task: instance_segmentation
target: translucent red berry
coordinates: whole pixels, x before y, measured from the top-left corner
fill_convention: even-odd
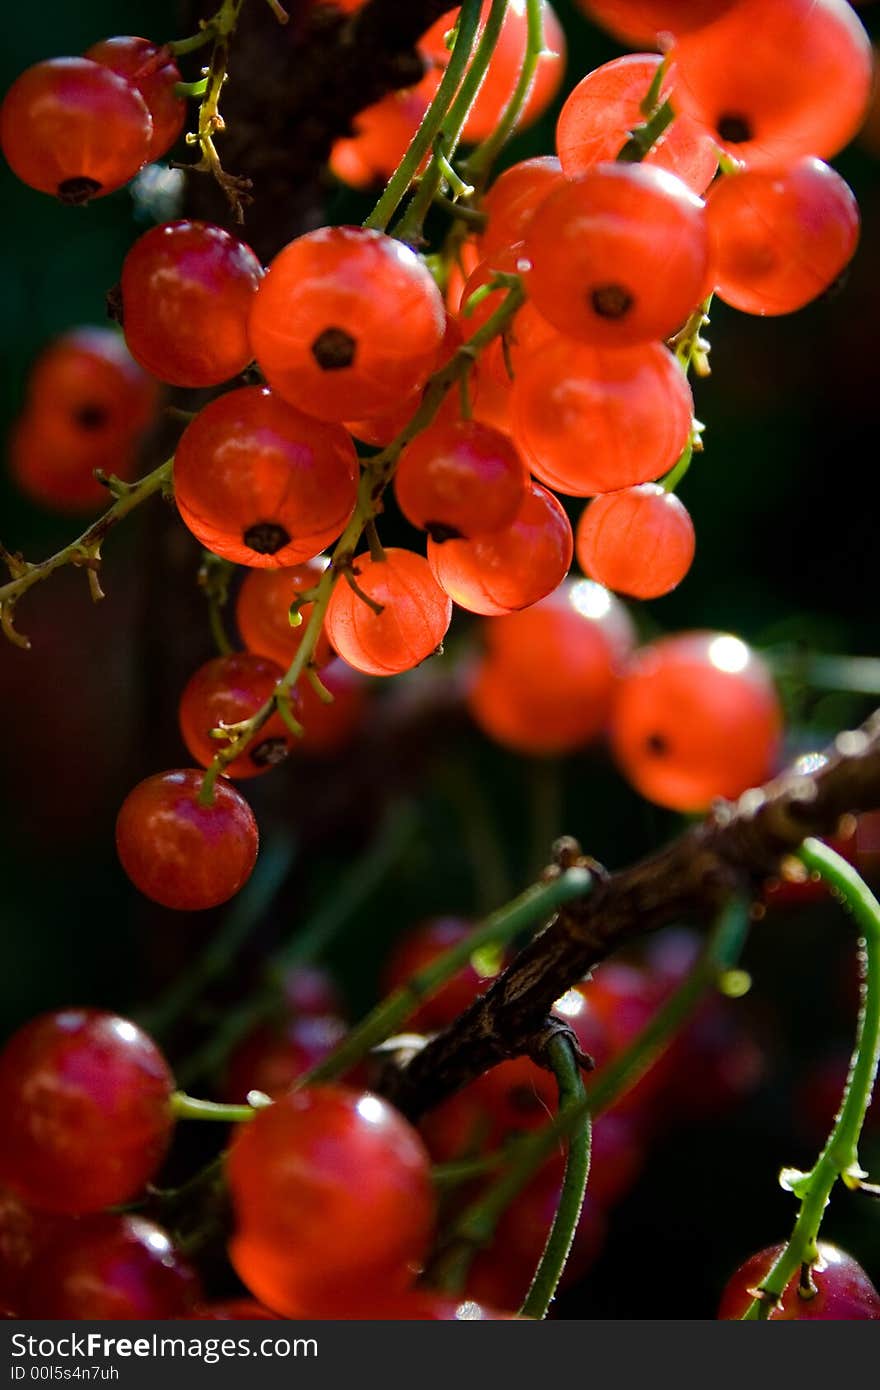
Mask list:
[[[215,785],[212,805],[198,804],[204,775],[201,770],[181,769],[154,775],[139,783],[123,802],[116,823],[116,847],[124,870],[140,892],[164,906],[187,911],[199,910],[218,905],[234,895],[248,879],[254,867],[258,846],[258,830],[252,811],[240,794],[221,778]]]
[[[120,334],[112,329],[87,326],[73,329],[57,337],[39,354],[28,376],[26,412],[39,416],[40,432],[64,451],[90,447],[97,453],[113,449],[127,449],[150,423],[157,401],[157,383],[133,361]]]
[[[173,1126],[170,1099],[175,1083],[164,1057],[149,1037],[135,1024],[109,1013],[86,1009],[68,1009],[34,1018],[11,1037],[0,1053],[0,1101],[5,1113],[16,1116],[0,1153],[0,1181],[25,1201],[48,1211],[73,1214],[92,1212],[136,1197],[157,1171],[165,1155]]]
[[[84,57],[108,68],[122,77],[142,95],[152,118],[153,133],[148,156],[150,161],[158,160],[170,149],[182,132],[187,112],[186,101],[175,93],[175,84],[181,80],[181,75],[168,46],[161,47],[146,39],[133,36],[114,36],[93,45],[85,52]]]
[[[695,547],[695,533],[689,513],[677,496],[652,482],[595,498],[581,516],[576,533],[576,550],[578,561],[585,573],[615,592],[642,599],[656,598],[668,593],[684,578],[692,563]]]
[[[250,339],[253,352],[273,389],[289,403],[322,419],[338,421],[385,414],[423,386],[433,368],[447,323],[442,298],[430,273],[410,248],[382,233],[351,227],[325,227],[294,240],[274,259],[256,297],[250,319]]]
[[[330,154],[329,167],[340,180],[355,187],[365,187],[374,182],[387,180],[401,161],[436,91],[438,81],[436,72],[432,70],[415,86],[387,94],[378,102],[358,113],[353,120],[353,135],[335,141]]]
[[[556,131],[556,145],[563,172],[570,178],[581,176],[598,163],[616,159],[634,129],[647,120],[650,113],[641,109],[662,61],[660,54],[629,54],[602,65],[586,75],[569,94],[560,114]],[[644,156],[643,164],[660,167],[679,177],[696,194],[704,193],[717,169],[717,148],[711,134],[690,115],[677,115]],[[672,75],[667,69],[657,97],[658,104],[667,99],[672,86]]]
[[[779,703],[770,674],[759,656],[738,638],[724,633],[696,632],[666,637],[638,651],[622,681],[614,705],[611,728],[612,748],[623,772],[645,797],[673,809],[691,812],[705,810],[716,797],[734,798],[771,775],[778,752],[782,721]]]
[[[587,496],[631,487],[660,477],[675,464],[689,440],[692,428],[693,398],[685,375],[669,349],[658,342],[612,352],[559,340],[546,345],[532,360],[518,367],[511,398],[514,437],[534,474],[549,486],[568,495]]]
[[[206,406],[184,432],[175,455],[175,495],[182,519],[203,545],[223,558],[251,566],[281,568],[312,558],[340,535],[354,510],[357,491],[357,460],[351,438],[343,428],[302,413],[265,388],[245,387],[225,394]]]
[[[460,606],[470,611],[487,615],[496,615],[527,607],[554,590],[568,573],[573,553],[573,538],[570,524],[558,500],[538,484],[530,483],[525,500],[512,524],[490,535],[468,540],[428,541],[428,559],[435,578],[449,596]]]
[[[714,20],[735,4],[738,0],[577,0],[586,13],[624,41],[637,43],[652,42],[660,35],[671,33],[677,35],[700,29]]]
[[[854,195],[843,179],[830,167],[814,157],[806,157],[779,169],[754,169],[720,180],[708,199],[707,206],[713,280],[720,298],[737,309],[756,314],[782,314],[797,310],[828,289],[842,273],[855,252],[859,235],[859,211]]]
[[[484,198],[481,209],[488,220],[480,234],[479,245],[483,259],[490,259],[499,252],[522,241],[527,227],[538,207],[549,194],[564,183],[564,174],[559,160],[554,156],[538,156],[513,164],[497,178]]]
[[[673,99],[676,109],[689,114],[706,125],[730,154],[752,167],[779,166],[805,155],[828,157],[838,152],[855,135],[867,112],[873,75],[870,39],[847,0],[756,0],[741,0],[707,28],[683,37],[673,49],[675,68]]]
[[[161,1227],[137,1214],[93,1216],[75,1224],[65,1236],[58,1239],[33,1266],[26,1281],[24,1305],[25,1316],[47,1319],[93,1320],[163,1320],[187,1317],[201,1298],[201,1288],[196,1272]]]
[[[704,204],[680,179],[662,169],[638,164],[600,164],[547,197],[526,230],[525,253],[532,266],[526,273],[526,286],[539,312],[560,331],[598,347],[622,347],[667,337],[681,326],[708,288],[708,241]]]
[[[354,562],[358,588],[383,611],[377,612],[341,578],[337,583],[327,608],[325,627],[329,640],[339,655],[352,667],[367,674],[387,676],[413,667],[434,653],[441,644],[451,622],[451,602],[432,576],[427,560],[405,549],[389,548],[381,560],[374,560],[367,554],[357,556]]]
[[[432,539],[469,538],[494,532],[512,523],[525,500],[528,472],[512,441],[498,431],[471,419],[430,425],[402,453],[393,483],[398,504],[410,523],[428,531]]]
[[[37,504],[58,511],[75,513],[92,511],[108,506],[109,491],[94,476],[96,468],[115,475],[126,481],[134,475],[136,460],[132,445],[95,446],[88,438],[65,444],[60,441],[51,421],[34,411],[29,411],[13,426],[8,445],[10,470],[21,490]]]
[[[137,89],[108,68],[84,58],[58,58],[41,62],[23,72],[9,89],[0,108],[0,146],[14,173],[26,184],[70,204],[82,204],[113,191],[133,177],[149,157],[154,126],[146,103]]]
[[[297,597],[315,587],[321,578],[325,565],[321,559],[315,558],[287,569],[251,569],[245,577],[236,601],[236,622],[244,643],[249,650],[276,662],[286,671],[300,647],[313,607],[312,603],[302,604],[298,610],[301,621],[296,627],[290,621],[291,607]],[[325,634],[321,631],[311,659],[319,667],[327,664],[333,655]]]
[[[210,733],[221,725],[233,725],[251,718],[272,696],[285,671],[271,659],[248,652],[239,652],[216,657],[199,668],[190,679],[182,692],[179,708],[179,719],[182,738],[193,758],[207,768],[225,744]],[[241,779],[260,775],[285,759],[296,738],[276,711],[262,727],[244,750],[225,770],[230,777]]]
[[[794,1275],[784,1291],[780,1305],[771,1309],[769,1320],[880,1320],[880,1296],[865,1271],[850,1255],[828,1242],[818,1241],[819,1260],[809,1273],[816,1292],[806,1298],[799,1292],[800,1270]],[[740,1319],[752,1301],[755,1289],[768,1274],[773,1263],[784,1247],[777,1245],[753,1255],[738,1268],[723,1291],[717,1317],[722,1320]]]
[[[229,1246],[232,1263],[252,1294],[273,1310],[290,1317],[323,1314],[375,1299],[378,1289],[389,1295],[411,1283],[426,1252],[433,1222],[434,1204],[428,1156],[416,1132],[383,1099],[338,1086],[317,1086],[284,1095],[237,1132],[229,1154],[227,1169],[235,1216],[235,1233]]]
[[[216,385],[229,380],[248,365],[253,355],[247,336],[247,318],[262,275],[260,264],[251,249],[221,228],[205,222],[179,221],[156,226],[139,238],[124,259],[121,280],[121,312],[126,341],[133,356],[156,377],[175,386],[196,387]]]

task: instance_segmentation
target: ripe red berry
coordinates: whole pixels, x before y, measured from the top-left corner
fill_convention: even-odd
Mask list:
[[[637,651],[619,687],[612,716],[611,733],[613,751],[625,775],[646,798],[677,810],[692,812],[705,810],[716,797],[734,798],[766,779],[773,769],[778,750],[782,722],[778,698],[770,674],[759,656],[738,638],[722,633],[694,632],[667,637]]]
[[[415,975],[427,967],[441,955],[467,938],[473,932],[473,923],[457,917],[438,917],[426,921],[405,934],[395,945],[383,971],[384,993],[406,986]],[[481,973],[470,961],[435,993],[418,1006],[409,1019],[409,1026],[414,1030],[434,1031],[455,1020],[492,983],[493,975]]]
[[[663,59],[659,55],[635,53],[607,62],[585,76],[570,93],[560,113],[556,131],[556,145],[563,172],[570,179],[584,174],[598,163],[615,159],[634,129],[646,121],[647,115],[641,108]],[[691,116],[678,114],[645,155],[643,163],[656,166],[678,176],[696,195],[705,192],[717,169],[717,150],[712,135]],[[666,71],[658,96],[658,103],[666,100],[672,87],[672,74]]]
[[[678,35],[700,29],[714,20],[735,4],[738,0],[577,0],[590,18],[595,19],[622,40],[636,43],[653,42],[657,36],[667,33]]]
[[[56,1241],[32,1267],[25,1284],[24,1315],[41,1319],[104,1320],[161,1320],[187,1317],[202,1296],[198,1277],[190,1264],[175,1248],[166,1232],[153,1222],[135,1214],[119,1215],[108,1214],[93,1216],[73,1225],[67,1234]]]
[[[550,487],[570,495],[586,496],[628,488],[655,479],[671,469],[689,441],[693,418],[693,402],[690,386],[675,357],[659,342],[613,352],[558,340],[545,346],[533,360],[518,368],[511,398],[514,436],[534,474]]]
[[[602,732],[608,721],[614,689],[616,663],[633,642],[630,634],[620,646],[620,636],[611,636],[606,624],[609,613],[621,608],[612,595],[589,581],[569,581],[548,597],[520,613],[489,619],[482,625],[489,651],[478,667],[468,695],[468,708],[480,728],[491,738],[521,753],[532,755],[556,754],[581,747]]]
[[[286,1020],[281,1025],[261,1024],[245,1036],[232,1052],[228,1060],[223,1091],[225,1098],[232,1103],[243,1103],[250,1091],[257,1090],[275,1099],[289,1090],[294,1081],[327,1057],[341,1041],[347,1031],[344,1020],[332,1015],[310,1015]]]
[[[88,1009],[70,1009],[36,1017],[17,1031],[0,1052],[0,1106],[14,1119],[0,1152],[0,1181],[27,1202],[47,1211],[76,1214],[98,1211],[136,1196],[161,1166],[174,1124],[169,1101],[175,1083],[165,1059],[150,1038],[136,1025],[112,1014]]]
[[[829,1242],[818,1241],[819,1261],[812,1269],[811,1276],[817,1291],[813,1297],[803,1297],[799,1292],[800,1270],[790,1281],[783,1294],[780,1306],[771,1310],[769,1320],[880,1320],[880,1296],[863,1268],[850,1256]],[[751,1302],[756,1289],[784,1247],[777,1245],[755,1254],[736,1270],[723,1291],[717,1317],[722,1320],[740,1319]]]
[[[412,668],[434,653],[441,644],[451,622],[451,602],[432,576],[426,560],[413,552],[398,548],[389,548],[380,562],[364,554],[355,557],[354,565],[358,587],[375,603],[381,605],[383,612],[377,613],[343,580],[338,581],[328,605],[325,622],[328,638],[339,655],[352,667],[367,674],[387,676]]]
[[[140,892],[164,906],[187,911],[204,909],[220,904],[237,893],[252,873],[258,849],[257,825],[249,805],[231,785],[220,778],[215,786],[213,802],[209,807],[198,804],[204,775],[201,770],[180,769],[150,776],[135,787],[124,800],[116,824],[116,846],[124,870]]]
[[[679,179],[660,168],[636,164],[601,164],[554,192],[541,204],[525,233],[525,255],[532,264],[524,279],[538,311],[558,330],[597,347],[622,347],[667,337],[681,326],[708,289],[708,241],[704,203]]]
[[[502,530],[471,540],[449,540],[440,544],[430,539],[428,543],[428,560],[435,578],[449,596],[460,606],[470,611],[487,615],[497,615],[528,607],[555,589],[567,574],[573,554],[573,538],[570,524],[558,500],[538,484],[530,483],[525,500],[512,524]]]
[[[613,591],[642,599],[656,598],[668,593],[685,577],[692,563],[695,547],[694,529],[689,513],[675,494],[654,483],[646,484],[596,497],[582,514],[576,532],[576,551],[578,560],[584,572]]]
[[[124,259],[121,280],[121,312],[126,341],[134,358],[161,380],[180,387],[204,387],[226,382],[247,367],[253,356],[247,337],[247,318],[262,275],[260,264],[250,248],[221,228],[205,222],[179,221],[156,226],[139,238]]]
[[[225,394],[206,406],[184,432],[175,455],[175,495],[182,519],[203,545],[223,558],[251,566],[281,568],[312,558],[340,535],[354,510],[357,492],[357,460],[351,438],[342,427],[306,416],[263,387],[245,387]]]
[[[300,624],[294,628],[290,621],[290,609],[297,596],[316,587],[326,566],[321,558],[315,558],[287,569],[249,569],[239,592],[236,604],[236,621],[243,641],[248,650],[271,659],[286,670],[296,655],[313,609],[313,603],[305,603],[299,607]],[[316,666],[321,667],[333,658],[333,654],[323,630],[317,640],[312,659]]]
[[[320,418],[335,421],[386,414],[423,386],[434,365],[447,323],[442,298],[431,275],[416,255],[401,243],[381,233],[352,227],[324,227],[293,240],[273,261],[255,299],[250,319],[251,347],[273,390],[296,407]]]
[[[55,338],[38,356],[28,376],[26,410],[39,418],[40,433],[64,452],[92,449],[96,455],[109,450],[126,450],[149,424],[157,401],[157,385],[132,359],[120,334],[111,328],[78,327]]]
[[[30,187],[54,195],[67,204],[82,204],[113,191],[133,177],[149,157],[154,126],[146,103],[138,90],[110,69],[84,58],[59,58],[38,63],[20,75],[5,96],[0,111],[0,146],[14,173]]]
[[[388,180],[405,153],[437,89],[438,79],[436,72],[432,69],[414,86],[387,94],[378,102],[358,113],[353,120],[353,135],[333,142],[329,162],[330,170],[342,181],[355,187],[366,187],[375,182]]]
[[[319,758],[331,758],[344,752],[353,742],[362,728],[366,713],[368,696],[366,679],[342,660],[335,658],[319,672],[322,683],[333,696],[332,702],[323,701],[309,682],[302,682],[299,690],[300,710],[299,718],[305,730],[294,752],[299,755]]]
[[[409,1284],[427,1250],[435,1211],[428,1156],[416,1132],[381,1098],[339,1086],[318,1086],[284,1095],[237,1132],[230,1149],[227,1168],[237,1226],[229,1248],[234,1267],[251,1292],[271,1309],[290,1317],[325,1314],[375,1298],[377,1290],[390,1294]]]
[[[682,38],[673,49],[675,68],[673,99],[676,110],[690,114],[709,128],[724,148],[751,167],[779,166],[804,155],[828,157],[838,152],[856,133],[866,113],[871,92],[872,54],[869,38],[847,0],[777,0],[769,7],[765,0],[741,0],[707,28]]]
[[[22,1284],[27,1270],[64,1227],[66,1222],[73,1219],[42,1211],[29,1206],[11,1190],[0,1188],[0,1319],[20,1316],[19,1310]]]
[[[564,183],[564,175],[559,159],[553,156],[538,156],[518,162],[504,171],[493,184],[483,201],[482,210],[488,220],[480,235],[479,246],[483,259],[491,259],[504,250],[521,242],[528,225],[541,203],[549,194]]]
[[[707,208],[713,281],[720,298],[737,309],[754,314],[782,314],[797,310],[831,287],[855,253],[859,235],[859,209],[851,189],[836,172],[817,158],[805,157],[780,169],[754,169],[720,180],[708,199]]]
[[[531,302],[527,300],[507,323],[503,336],[497,336],[482,349],[472,369],[471,384],[475,417],[506,433],[510,433],[508,417],[512,381],[522,368],[541,355],[546,344],[559,341],[561,335],[540,315]],[[523,255],[523,243],[519,242],[482,261],[469,276],[463,290],[460,325],[465,340],[469,340],[503,303],[507,292],[503,287],[484,292],[498,272],[522,274],[529,266]],[[483,291],[483,297],[473,304],[471,299],[479,291]]]
[[[476,537],[497,531],[512,524],[525,498],[529,474],[513,443],[497,430],[473,420],[434,423],[421,433],[402,453],[395,476],[395,495],[402,512],[412,524],[426,530],[435,541]]]
[[[135,36],[115,36],[92,45],[83,56],[109,69],[128,81],[143,97],[153,122],[153,133],[148,156],[150,161],[158,160],[169,150],[181,134],[186,117],[186,101],[175,93],[175,84],[181,80],[181,75],[169,48]]]
[[[206,768],[225,743],[211,736],[211,731],[223,724],[232,725],[251,718],[272,695],[284,672],[273,660],[248,652],[240,652],[220,656],[208,661],[197,670],[184,688],[179,705],[179,719],[182,738],[190,754]],[[296,739],[277,711],[258,732],[245,749],[224,771],[232,778],[247,778],[259,775],[285,759]]]
[[[92,511],[108,505],[108,489],[96,480],[94,473],[98,467],[127,481],[134,474],[136,461],[132,447],[106,446],[96,448],[88,438],[76,443],[63,444],[59,440],[53,421],[34,411],[29,411],[16,422],[10,434],[9,447],[10,470],[21,490],[37,504],[58,511],[75,513]]]

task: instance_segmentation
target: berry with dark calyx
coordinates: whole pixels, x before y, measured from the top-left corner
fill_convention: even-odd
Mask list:
[[[184,432],[175,455],[175,494],[182,520],[205,547],[227,560],[255,567],[283,568],[313,558],[340,535],[354,510],[357,492],[357,460],[351,438],[343,428],[302,413],[263,387],[246,387],[226,393],[206,406]]]
[[[156,382],[133,361],[120,334],[112,328],[86,326],[71,330],[52,340],[38,355],[27,379],[26,412],[38,418],[40,435],[66,453],[89,449],[97,453],[128,449],[150,423],[158,399]]]
[[[174,85],[182,79],[169,47],[161,47],[146,39],[133,36],[114,36],[93,45],[85,52],[84,57],[110,69],[128,81],[143,97],[152,118],[153,132],[148,158],[151,162],[160,159],[171,147],[181,134],[186,118],[186,101],[176,94]]]
[[[819,1261],[810,1269],[810,1278],[816,1292],[806,1297],[799,1291],[800,1271],[794,1275],[783,1293],[780,1304],[771,1309],[768,1320],[880,1320],[880,1295],[861,1266],[848,1254],[829,1242],[818,1241]],[[778,1245],[754,1254],[736,1270],[723,1291],[717,1317],[721,1320],[736,1320],[741,1318],[754,1298],[757,1288],[785,1247]]]
[[[628,488],[654,480],[672,468],[689,442],[693,421],[693,398],[687,379],[671,352],[661,343],[651,343],[612,352],[557,339],[518,369],[511,396],[513,436],[535,475],[548,486],[569,495],[588,496]]]
[[[250,248],[221,228],[209,223],[184,220],[156,226],[137,239],[124,260],[121,278],[121,320],[129,350],[138,362],[160,380],[179,387],[206,387],[226,382],[247,367],[253,356],[247,336],[247,318],[262,277],[261,265]]]
[[[618,688],[611,720],[611,747],[622,771],[644,797],[675,810],[693,812],[705,810],[716,797],[733,798],[764,781],[772,773],[779,749],[782,721],[779,701],[769,672],[760,657],[735,635],[696,631],[664,638],[637,651]]]
[[[55,428],[56,422],[35,411],[29,411],[14,424],[10,434],[9,447],[10,471],[20,489],[36,504],[55,511],[75,513],[92,512],[107,506],[110,495],[107,488],[95,478],[95,469],[113,473],[125,482],[134,475],[136,461],[132,445],[121,447],[117,445],[96,447],[87,437],[77,442],[62,443]]]
[[[559,331],[597,347],[625,347],[671,336],[708,291],[708,239],[704,204],[679,178],[662,169],[641,164],[604,163],[557,190],[543,202],[526,230],[524,250],[531,267],[525,273],[526,288],[538,311]]]
[[[133,789],[122,804],[116,823],[116,846],[123,869],[141,893],[164,906],[189,912],[219,905],[239,891],[253,870],[258,848],[258,829],[249,805],[229,783],[220,778],[215,784],[212,805],[199,804],[204,774],[201,769],[178,769],[148,777]]]
[[[290,612],[296,598],[317,585],[325,568],[324,560],[317,557],[287,569],[250,569],[246,576],[237,597],[235,612],[237,626],[243,641],[248,650],[277,662],[283,669],[287,669],[298,651],[313,608],[313,603],[303,603],[297,610],[301,621],[296,627],[290,623]],[[318,638],[312,658],[313,663],[320,668],[334,658],[323,630]]]
[[[410,249],[383,233],[352,227],[325,227],[301,236],[284,248],[272,262],[254,302],[249,327],[251,348],[272,389],[292,405],[321,419],[338,422],[387,414],[423,386],[434,367],[447,321],[440,292],[426,267]]]
[[[556,131],[556,145],[562,170],[569,179],[582,175],[599,162],[615,160],[633,131],[649,118],[641,108],[663,58],[657,53],[631,53],[607,63],[587,74],[570,93],[560,113]],[[662,168],[679,177],[695,194],[704,194],[717,169],[717,149],[710,133],[689,115],[677,115],[645,154],[642,163]],[[667,99],[673,78],[667,69],[658,94],[658,104]]]
[[[5,1112],[16,1117],[0,1153],[0,1181],[24,1201],[46,1211],[76,1215],[100,1210],[136,1197],[161,1166],[174,1124],[169,1100],[175,1084],[167,1063],[151,1039],[136,1025],[113,1014],[89,1009],[69,1009],[36,1017],[16,1032],[0,1052],[0,1102]]]
[[[423,431],[403,450],[394,479],[395,495],[402,512],[413,525],[425,529],[437,543],[447,539],[468,539],[500,530],[513,522],[525,498],[529,472],[512,442],[505,435],[477,421],[463,420],[452,422],[436,422]]]
[[[470,611],[486,615],[497,615],[528,607],[555,589],[568,572],[573,552],[573,538],[570,524],[558,500],[538,484],[530,483],[525,500],[513,522],[508,527],[473,540],[449,540],[440,544],[428,539],[428,560],[437,582],[458,605]]]
[[[868,34],[846,0],[759,0],[740,0],[709,27],[681,38],[671,51],[675,74],[672,98],[676,111],[686,113],[706,125],[729,154],[750,168],[783,166],[806,154],[827,158],[841,150],[856,133],[867,112],[872,82],[872,52]]]
[[[272,695],[284,674],[283,669],[270,659],[248,652],[238,652],[213,658],[198,669],[190,679],[181,696],[179,711],[181,734],[190,754],[206,768],[218,753],[225,745],[224,740],[212,737],[211,731],[224,724],[233,725],[251,718]],[[277,711],[258,731],[245,749],[225,769],[226,775],[235,778],[249,778],[266,772],[286,758],[296,739]]]
[[[69,205],[81,205],[116,190],[133,177],[149,158],[154,126],[146,102],[136,88],[108,68],[84,58],[59,58],[40,62],[22,73],[7,92],[0,109],[0,147],[14,173],[28,186],[53,195]]]
[[[378,1289],[389,1296],[410,1284],[427,1252],[435,1211],[428,1156],[416,1132],[382,1098],[340,1086],[322,1085],[287,1093],[238,1130],[229,1152],[227,1168],[236,1226],[229,1246],[232,1264],[251,1293],[273,1310],[289,1317],[335,1315],[375,1298]]]
[[[799,309],[830,288],[854,256],[859,236],[859,210],[851,189],[835,171],[815,157],[804,157],[782,168],[752,169],[720,181],[708,198],[707,209],[713,278],[718,296],[733,307],[749,313],[768,315],[789,313]]]
[[[43,1319],[102,1320],[165,1320],[188,1316],[202,1296],[198,1275],[161,1227],[137,1214],[102,1214],[86,1218],[72,1226],[69,1232],[54,1242],[31,1268],[25,1284],[24,1315]]]
[[[368,553],[357,556],[353,563],[357,586],[382,611],[377,611],[343,579],[338,580],[328,604],[325,622],[327,635],[336,652],[352,667],[367,674],[386,676],[412,668],[434,653],[442,643],[451,621],[451,602],[435,580],[426,560],[412,551],[389,547],[381,560],[373,560]]]
[[[582,514],[576,532],[576,550],[578,561],[586,574],[616,592],[643,599],[655,598],[669,593],[684,578],[692,563],[695,547],[694,527],[689,514],[675,494],[654,483],[646,484],[596,497]]]

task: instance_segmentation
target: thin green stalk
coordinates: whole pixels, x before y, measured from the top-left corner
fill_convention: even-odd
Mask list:
[[[675,113],[668,99],[661,104],[646,122],[636,127],[630,132],[630,136],[617,155],[617,161],[625,163],[637,163],[642,161],[674,119]]]
[[[690,440],[675,465],[661,480],[660,485],[668,492],[674,492],[681,481],[689,470],[693,455],[693,444]]]
[[[459,142],[466,119],[478,94],[494,52],[507,9],[508,0],[492,0],[492,6],[467,72],[442,124],[439,134],[443,137],[444,157],[451,160]],[[443,176],[439,161],[433,157],[415,194],[403,216],[392,230],[396,237],[411,244],[421,243],[423,224],[435,196],[442,188]]]
[[[591,1117],[587,1114],[571,1135],[560,1198],[544,1251],[520,1312],[524,1316],[536,1319],[544,1319],[554,1297],[566,1265],[582,1210],[589,1172],[591,1149]],[[569,1040],[562,1035],[552,1038],[546,1050],[547,1059],[557,1079],[560,1111],[582,1101],[585,1094],[580,1067]]]
[[[465,72],[474,47],[481,11],[481,0],[464,0],[459,15],[454,46],[445,72],[435,95],[407,150],[370,215],[363,223],[363,227],[384,231],[415,178],[424,159],[430,154]]]
[[[527,27],[525,56],[514,91],[492,134],[476,148],[466,160],[463,167],[467,177],[479,184],[489,172],[502,148],[514,130],[531,91],[539,58],[544,50],[544,33],[542,0],[526,0]]]
[[[592,880],[588,870],[573,867],[547,883],[534,885],[487,918],[465,938],[413,976],[408,983],[388,996],[351,1031],[334,1052],[299,1081],[302,1085],[334,1079],[364,1057],[370,1050],[396,1032],[423,1000],[431,996],[482,948],[509,942],[525,928],[548,917],[563,904],[586,894],[590,889]]]
[[[175,1091],[171,1097],[171,1109],[175,1119],[191,1119],[196,1120],[233,1123],[246,1122],[252,1119],[257,1110],[248,1105],[218,1103],[190,1096],[182,1091]]]
[[[833,1188],[840,1178],[848,1188],[858,1189],[866,1175],[859,1165],[858,1147],[865,1116],[869,1106],[880,1057],[880,904],[856,871],[845,859],[818,839],[806,839],[798,856],[808,870],[819,874],[844,903],[861,929],[862,994],[855,1043],[841,1106],[824,1147],[813,1168],[807,1174],[785,1169],[779,1180],[801,1203],[790,1239],[760,1285],[758,1294],[743,1315],[743,1320],[767,1320],[797,1271],[810,1267],[818,1259],[817,1241],[821,1222]]]

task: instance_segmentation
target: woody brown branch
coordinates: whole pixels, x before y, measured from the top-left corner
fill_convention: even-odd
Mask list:
[[[880,714],[877,710],[861,729],[841,733],[827,752],[827,762],[812,772],[788,771],[764,787],[747,792],[735,803],[719,803],[705,820],[656,853],[618,873],[598,879],[590,895],[565,907],[519,954],[488,991],[457,1020],[412,1057],[404,1068],[386,1075],[381,1089],[413,1120],[502,1060],[530,1052],[555,1001],[608,955],[632,939],[676,921],[706,922],[737,892],[754,892],[762,880],[779,872],[780,860],[797,850],[806,837],[832,835],[845,815],[880,808]]]

